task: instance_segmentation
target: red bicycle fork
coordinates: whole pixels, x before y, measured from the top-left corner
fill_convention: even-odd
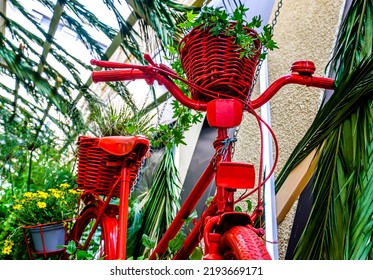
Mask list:
[[[122,260],[126,259],[126,248],[128,220],[129,197],[130,191],[130,170],[124,166],[121,171],[120,194],[120,200],[118,220],[118,234],[117,253],[118,260]]]
[[[95,201],[99,202],[99,209],[100,209],[95,222],[92,228],[82,249],[86,251],[93,236],[93,235],[101,221],[101,220],[106,218],[106,222],[101,225],[107,226],[106,231],[112,232],[116,231],[117,233],[116,244],[105,244],[105,246],[115,246],[114,250],[110,250],[111,252],[115,251],[115,255],[105,257],[109,259],[126,260],[126,246],[128,222],[129,199],[130,189],[130,168],[126,167],[122,167],[121,170],[120,175],[115,182],[105,200],[95,196]],[[117,213],[109,210],[110,201],[113,196],[114,191],[118,184],[120,189],[120,197],[118,209],[118,218],[115,217]]]

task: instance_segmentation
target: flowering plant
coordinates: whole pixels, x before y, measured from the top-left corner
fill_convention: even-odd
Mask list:
[[[55,188],[52,188],[44,191],[38,190],[34,192],[26,192],[19,198],[14,198],[14,202],[11,206],[11,213],[5,222],[6,226],[10,231],[4,242],[0,242],[3,246],[1,253],[4,255],[9,255],[12,251],[14,245],[19,242],[19,238],[21,233],[20,228],[23,226],[30,226],[70,220],[76,216],[78,209],[78,200],[82,191],[78,189],[71,188],[70,184],[64,183]]]
[[[21,225],[31,225],[44,224],[52,222],[62,221],[73,218],[77,211],[77,201],[82,191],[71,188],[69,184],[63,183],[57,188],[52,188],[45,191],[38,190],[35,192],[25,192],[21,199],[16,199],[12,207],[15,211],[15,214]]]

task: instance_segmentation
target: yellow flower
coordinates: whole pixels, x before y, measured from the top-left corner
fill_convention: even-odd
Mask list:
[[[22,195],[27,198],[32,198],[34,195],[35,194],[31,192],[27,192]]]
[[[56,197],[57,199],[62,197],[63,196],[63,192],[55,189],[50,189],[50,190],[52,194],[52,196]]]
[[[62,185],[61,183],[59,187],[61,188],[65,188],[65,189],[70,187],[70,184],[66,183],[62,183]]]
[[[75,195],[75,194],[79,194],[78,191],[77,191],[73,189],[69,189],[68,192]]]
[[[41,191],[37,191],[39,197],[43,199],[45,199],[49,197],[49,194],[45,192]]]
[[[8,239],[4,241],[5,248],[6,247],[10,247],[11,248],[14,244],[15,243],[11,240]]]
[[[56,199],[57,197],[57,199],[61,197],[62,196],[58,193],[56,192],[52,194]]]
[[[2,251],[3,254],[8,254],[8,256],[11,252],[11,247],[6,246],[8,247],[4,247]]]
[[[21,204],[16,204],[18,205],[14,205],[13,208],[15,210],[19,210],[23,207],[22,206]]]
[[[45,208],[46,207],[46,203],[44,202],[37,202],[37,206],[40,208]]]

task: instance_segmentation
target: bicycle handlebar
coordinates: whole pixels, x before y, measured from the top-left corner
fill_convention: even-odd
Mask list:
[[[156,79],[160,85],[164,85],[177,100],[182,104],[190,108],[195,110],[206,111],[207,107],[207,103],[194,100],[186,96],[173,81],[169,78],[167,74],[173,74],[164,67],[148,66],[142,66],[103,61],[91,60],[91,64],[102,67],[106,67],[127,68],[131,69],[119,70],[93,71],[92,74],[92,78],[93,82],[116,81],[126,81],[140,79],[144,79],[150,86]]]
[[[117,70],[95,71],[92,72],[92,78],[93,82],[118,81],[128,81],[140,79],[144,79],[149,85],[153,84],[155,80],[161,85],[165,86],[167,89],[179,102],[188,107],[195,110],[206,111],[207,107],[207,102],[199,101],[194,100],[184,95],[184,94],[175,83],[168,77],[177,75],[166,66],[162,65],[158,66],[154,63],[148,55],[146,55],[145,59],[151,62],[149,66],[136,65],[96,60],[91,60],[91,64],[101,67],[110,68],[118,68],[124,70]],[[334,89],[334,80],[329,78],[314,76],[313,75],[315,68],[313,63],[309,61],[298,61],[292,64],[292,73],[279,78],[275,81],[257,98],[249,102],[251,108],[256,109],[260,107],[270,100],[284,85],[291,84],[296,84],[326,89]]]

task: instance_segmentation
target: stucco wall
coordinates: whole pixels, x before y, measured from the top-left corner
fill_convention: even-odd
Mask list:
[[[289,73],[291,64],[298,60],[312,60],[316,66],[316,75],[325,75],[324,71],[328,62],[334,45],[335,37],[339,24],[341,12],[344,6],[344,0],[329,1],[325,0],[285,0],[283,4],[274,31],[274,39],[277,43],[279,48],[268,55],[269,83],[273,82],[276,78]],[[270,103],[272,120],[272,127],[276,134],[279,146],[279,161],[276,171],[277,175],[292,151],[309,127],[320,105],[323,90],[293,85],[289,85],[280,90]],[[259,140],[258,127],[253,117],[246,117],[240,129],[238,136],[239,141],[236,146],[235,159],[239,161],[258,163],[259,153]],[[280,259],[284,258],[288,239],[293,221],[295,206],[285,220],[279,227],[279,249]],[[256,87],[254,95],[259,93]],[[277,8],[277,0],[273,10]]]

